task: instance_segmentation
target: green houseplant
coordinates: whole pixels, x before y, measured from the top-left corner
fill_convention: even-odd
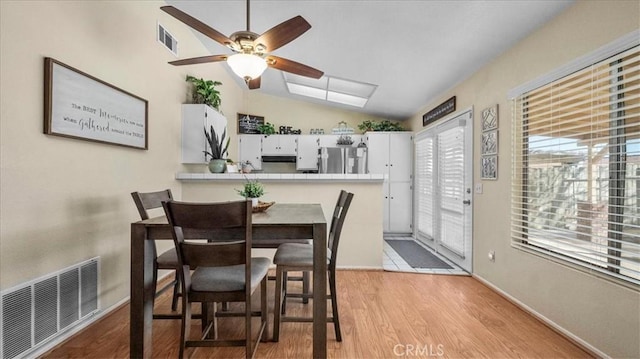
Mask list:
[[[193,84],[194,88],[192,95],[193,102],[197,104],[206,104],[218,110],[221,104],[221,100],[220,93],[215,87],[223,84],[219,81],[205,80],[202,78],[199,79],[193,76],[187,75],[185,79]]]
[[[247,181],[244,185],[243,190],[237,190],[238,194],[246,198],[252,198],[252,205],[255,207],[258,203],[258,199],[264,195],[264,187],[261,183],[256,180],[252,181],[247,179]]]
[[[230,142],[230,138],[227,138],[225,143],[226,132],[226,128],[223,132],[222,136],[219,139],[213,126],[211,125],[209,133],[206,128],[203,129],[209,146],[209,151],[202,151],[210,157],[209,170],[213,173],[223,173],[226,166],[225,154],[227,153]]]
[[[266,124],[262,124],[257,127],[258,132],[259,132],[262,134],[268,135],[275,134],[275,130],[274,125],[268,122],[264,123]]]
[[[401,124],[397,122],[392,122],[388,120],[378,122],[369,120],[366,120],[357,126],[362,132],[373,131],[405,131]]]

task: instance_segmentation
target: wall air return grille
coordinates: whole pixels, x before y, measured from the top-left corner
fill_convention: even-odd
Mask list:
[[[51,340],[81,323],[97,312],[99,307],[98,298],[99,256],[73,266],[15,287],[2,292],[1,296],[0,335],[0,359],[25,358]]]
[[[159,22],[157,25],[157,40],[162,44],[172,53],[177,57],[178,55],[178,43],[175,37],[168,32]]]

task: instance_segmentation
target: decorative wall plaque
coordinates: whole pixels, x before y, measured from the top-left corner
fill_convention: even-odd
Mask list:
[[[45,58],[45,64],[44,133],[46,134],[143,149],[148,149],[148,101],[51,58]]]

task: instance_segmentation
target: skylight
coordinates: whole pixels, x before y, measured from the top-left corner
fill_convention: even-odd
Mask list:
[[[290,93],[313,98],[352,106],[361,108],[364,107],[368,100],[376,90],[377,85],[375,85],[327,76],[323,76],[319,79],[315,79],[283,72],[283,76],[288,89]]]

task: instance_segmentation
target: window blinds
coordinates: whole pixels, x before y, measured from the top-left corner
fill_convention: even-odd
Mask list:
[[[438,189],[440,197],[440,218],[441,244],[460,256],[464,258],[465,239],[464,232],[464,182],[465,178],[464,165],[464,127],[454,127],[438,134],[437,142],[438,148]]]
[[[512,173],[512,245],[543,253],[640,285],[640,47],[636,46],[519,95],[513,100]]]
[[[417,173],[416,175],[418,204],[417,208],[418,212],[417,220],[418,224],[418,234],[430,239],[435,239],[433,218],[434,219],[434,161],[434,142],[433,137],[425,137],[415,140]]]

